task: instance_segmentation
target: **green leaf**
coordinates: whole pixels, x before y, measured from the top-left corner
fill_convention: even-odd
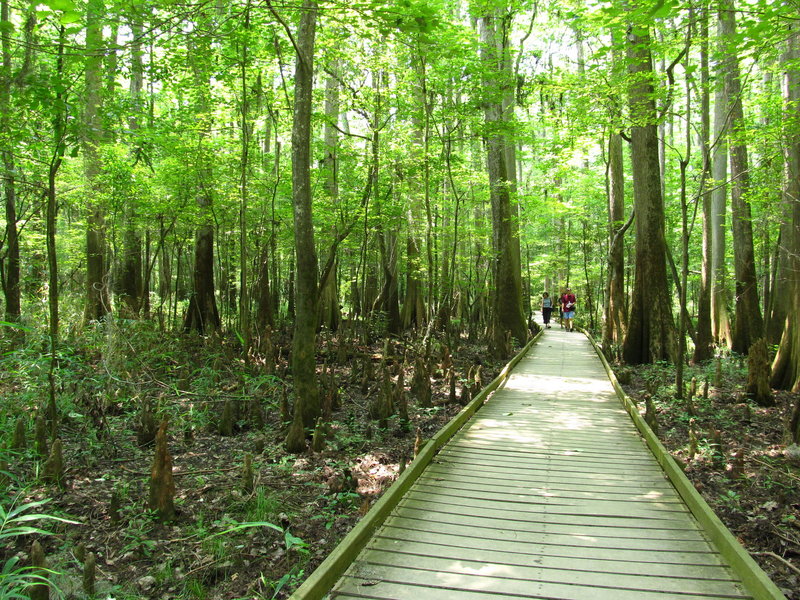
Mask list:
[[[73,0],[45,0],[43,3],[53,10],[56,11],[75,12],[76,6]]]
[[[75,11],[65,11],[59,19],[61,24],[66,25],[77,23],[81,20],[81,14]]]

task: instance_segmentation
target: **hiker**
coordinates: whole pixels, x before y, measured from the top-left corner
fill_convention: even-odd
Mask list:
[[[575,313],[576,299],[569,286],[561,298],[563,322],[566,331],[570,332],[574,330],[574,326],[573,321]]]
[[[550,324],[550,320],[552,309],[552,300],[549,296],[549,292],[544,292],[542,297],[541,310],[543,322],[545,328],[551,328]]]

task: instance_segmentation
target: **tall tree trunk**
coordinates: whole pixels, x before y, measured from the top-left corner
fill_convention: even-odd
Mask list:
[[[502,19],[493,14],[484,16],[480,19],[481,39],[481,60],[484,66],[484,87],[486,95],[484,106],[487,146],[487,162],[492,212],[493,267],[494,283],[492,302],[492,318],[491,345],[498,356],[505,354],[505,336],[508,331],[521,343],[525,342],[528,333],[522,306],[521,279],[518,238],[514,240],[515,218],[512,208],[510,178],[507,169],[507,144],[504,134],[505,124],[503,112],[503,79],[506,74],[504,55],[507,50],[507,39],[503,37]]]
[[[5,241],[7,248],[4,269],[0,270],[5,278],[2,283],[5,299],[5,318],[12,322],[18,320],[21,314],[20,269],[20,251],[17,225],[16,168],[12,145],[11,119],[11,92],[14,85],[10,30],[4,29],[2,33],[2,64],[0,64],[0,137],[3,141],[0,152],[2,156],[3,180],[2,188],[4,197],[6,226]],[[8,0],[1,0],[0,5],[0,22],[7,24],[12,23]],[[30,56],[27,49],[25,60],[16,79],[18,83],[22,82],[27,73]],[[25,29],[27,43],[35,24],[35,18],[32,14],[27,20]],[[27,44],[30,49],[34,44]]]
[[[726,252],[726,231],[727,161],[728,147],[726,135],[727,107],[726,95],[723,83],[718,82],[715,92],[713,133],[714,139],[714,147],[712,155],[711,174],[714,186],[711,191],[711,251],[712,255],[711,270],[711,301],[712,333],[716,343],[732,346],[732,336],[728,306],[729,302],[729,294],[725,256]]]
[[[621,344],[624,336],[626,320],[624,305],[625,298],[624,279],[624,233],[622,229],[624,225],[624,184],[622,136],[618,133],[611,133],[609,140],[608,213],[610,244],[609,246],[607,299],[605,321],[603,333],[604,345],[608,346]]]
[[[103,139],[102,108],[102,96],[101,89],[103,64],[102,60],[103,26],[101,18],[105,11],[104,0],[90,0],[87,5],[86,26],[85,101],[83,143],[84,163],[84,173],[87,181],[89,193],[86,239],[87,280],[84,317],[87,321],[101,319],[110,312],[110,304],[107,257],[105,211],[100,195],[100,178],[101,170],[100,145]]]
[[[710,107],[708,45],[708,12],[701,15],[700,24],[702,29],[700,33],[700,74],[701,78],[700,95],[700,117],[701,121],[700,142],[703,154],[703,166],[701,190],[702,194],[702,257],[701,276],[697,307],[697,328],[694,352],[692,362],[697,363],[710,359],[713,352],[713,344],[711,310],[711,269],[712,253],[711,242],[712,232],[711,227],[712,215],[711,194],[708,190],[711,158],[710,145]]]
[[[325,98],[325,108],[326,122],[324,128],[324,137],[325,155],[323,161],[323,166],[325,173],[325,189],[335,212],[338,204],[338,137],[336,128],[339,118],[339,84],[336,76],[331,75],[326,79]],[[338,329],[341,319],[341,312],[339,306],[338,281],[338,261],[335,261],[331,273],[321,285],[319,303],[319,324],[332,331]],[[331,235],[336,236],[335,226]],[[336,65],[332,71],[336,72]]]
[[[794,23],[788,42],[788,48],[784,58],[784,117],[786,124],[786,131],[791,132],[784,146],[784,195],[792,200],[791,226],[788,237],[781,242],[786,247],[789,264],[787,269],[789,280],[778,293],[787,295],[793,308],[787,312],[782,338],[772,368],[771,385],[776,388],[800,391],[800,313],[797,309],[800,304],[800,200],[800,120],[797,109],[800,98],[800,70],[797,65],[800,58],[800,31]]]
[[[752,343],[763,336],[763,323],[758,294],[758,283],[756,277],[750,204],[747,196],[750,185],[747,150],[745,139],[745,125],[742,104],[738,62],[733,48],[728,48],[723,60],[723,68],[728,106],[729,119],[732,223],[735,274],[736,308],[732,350],[743,354],[747,353]],[[719,14],[720,36],[722,40],[732,41],[737,33],[733,3],[723,1]]]
[[[125,228],[123,236],[123,255],[120,279],[118,283],[119,295],[130,316],[137,315],[140,311],[143,292],[142,263],[142,239],[138,229],[138,218],[135,199],[125,203]],[[140,160],[139,153],[143,152],[136,135],[141,126],[141,120],[144,113],[142,99],[143,81],[142,38],[143,30],[141,5],[133,5],[130,10],[129,18],[132,36],[131,47],[131,75],[129,91],[133,110],[128,122],[129,129],[132,135],[136,163]]]
[[[422,238],[421,233],[428,181],[427,176],[428,162],[427,151],[427,124],[426,73],[422,55],[414,58],[414,66],[419,82],[415,96],[415,111],[412,119],[414,132],[411,150],[411,157],[414,163],[409,170],[416,171],[418,163],[423,165],[423,172],[422,176],[415,172],[411,172],[409,185],[411,197],[406,212],[407,227],[406,256],[406,284],[401,316],[404,329],[415,326],[422,327],[426,322],[426,310],[424,294],[425,286],[422,279]],[[430,280],[427,285],[433,285]]]
[[[196,331],[202,334],[214,333],[220,326],[220,318],[215,296],[214,271],[214,228],[212,211],[213,195],[213,178],[208,140],[211,126],[210,107],[210,75],[213,58],[209,39],[204,35],[198,35],[195,47],[190,49],[189,59],[198,91],[197,112],[199,120],[197,146],[197,186],[195,196],[200,221],[195,238],[193,280],[193,287],[183,326],[185,331]]]
[[[656,114],[653,84],[653,73],[649,34],[646,28],[634,25],[628,30],[628,71],[631,77],[628,97],[633,124],[631,131],[631,143],[636,235],[635,279],[632,295],[629,325],[623,345],[623,359],[630,364],[643,364],[665,359],[674,360],[676,353],[675,327],[671,310],[671,302],[667,284],[664,204],[661,192]]]
[[[239,218],[240,236],[239,240],[240,264],[239,324],[246,357],[249,353],[252,337],[251,324],[250,297],[248,283],[249,259],[248,252],[248,221],[247,217],[249,196],[250,149],[253,126],[250,116],[249,84],[247,74],[250,63],[249,53],[250,33],[250,2],[245,6],[244,23],[244,33],[241,37],[240,74],[240,87],[241,99],[240,112],[241,122],[240,126],[241,144],[240,171],[240,205]]]
[[[798,305],[792,293],[798,247],[793,244],[798,224],[793,221],[793,212],[800,203],[800,169],[798,169],[800,136],[796,133],[800,124],[797,111],[800,104],[800,71],[792,62],[800,59],[800,49],[798,49],[798,34],[796,24],[787,42],[787,48],[782,58],[784,68],[783,87],[785,131],[789,132],[789,138],[784,147],[784,176],[779,209],[780,229],[776,253],[775,275],[772,279],[769,308],[764,307],[767,320],[765,325],[767,342],[771,344],[779,344],[782,339],[788,316],[797,310]]]
[[[295,323],[291,358],[295,395],[295,412],[299,411],[304,427],[312,427],[320,413],[315,357],[317,317],[317,257],[314,239],[310,173],[311,117],[313,94],[313,61],[317,12],[317,3],[313,0],[305,0],[297,34],[294,107],[292,137],[292,190],[294,223],[296,268]]]

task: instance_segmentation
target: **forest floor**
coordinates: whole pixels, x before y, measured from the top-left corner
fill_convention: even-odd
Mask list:
[[[274,373],[258,355],[245,362],[236,343],[187,337],[165,341],[162,334],[139,323],[122,322],[68,339],[60,350],[56,384],[61,421],[57,433],[64,444],[65,486],[41,484],[42,459],[35,448],[34,413],[46,398],[49,362],[40,345],[31,340],[0,348],[0,432],[9,438],[20,415],[27,429],[27,448],[1,454],[14,478],[1,497],[23,502],[51,499],[40,511],[71,519],[78,524],[43,523],[54,535],[0,538],[0,563],[16,555],[25,562],[32,539],[39,538],[65,598],[83,598],[82,569],[85,553],[94,553],[97,563],[96,598],[122,600],[137,598],[218,600],[285,598],[319,564],[397,476],[402,463],[411,459],[417,434],[427,440],[462,407],[449,396],[447,345],[436,339],[430,344],[433,408],[409,407],[409,425],[393,416],[383,428],[368,417],[370,403],[381,393],[378,374],[384,366],[395,380],[402,367],[407,389],[413,374],[413,357],[422,351],[420,343],[399,339],[387,347],[375,337],[373,344],[328,339],[318,354],[320,369],[332,370],[340,406],[333,414],[325,450],[288,455],[283,448],[282,398],[289,386],[285,380],[287,336],[274,336],[279,368]],[[745,370],[737,360],[726,360],[718,387],[712,384],[707,397],[694,399],[694,417],[688,416],[686,402],[675,400],[672,367],[662,364],[629,370],[628,394],[639,401],[648,392],[656,403],[661,439],[709,503],[791,600],[800,599],[800,468],[785,459],[787,414],[798,396],[780,393],[774,408],[760,408],[741,399]],[[169,420],[169,449],[174,467],[176,519],[161,524],[147,505],[153,443],[139,444],[141,409],[146,400],[156,414]],[[472,367],[482,363],[484,384],[498,373],[503,362],[487,360],[486,348],[462,340],[451,350],[459,397]],[[219,435],[224,404],[238,407],[233,435]],[[701,382],[716,378],[713,364],[687,373]],[[253,480],[243,476],[243,464],[248,453],[253,458]],[[694,429],[698,449],[689,457],[689,429]],[[364,385],[364,370],[373,377]]]
[[[457,377],[458,400],[472,366],[481,364],[484,384],[494,378],[505,362],[487,359],[485,347],[463,341],[451,350],[436,338],[431,343],[432,408],[409,405],[409,424],[394,416],[382,427],[368,417],[370,403],[381,394],[380,375],[385,367],[394,382],[402,368],[407,389],[412,379],[415,356],[422,351],[418,341],[396,340],[388,348],[381,339],[370,345],[347,340],[340,351],[337,338],[327,340],[318,354],[319,369],[334,380],[340,407],[334,411],[324,451],[289,455],[283,448],[282,398],[292,396],[285,378],[289,336],[273,336],[278,369],[274,373],[258,355],[245,364],[238,344],[189,336],[167,341],[141,324],[127,322],[67,341],[60,350],[56,395],[62,416],[57,430],[64,447],[64,488],[42,482],[44,459],[36,449],[35,415],[47,398],[49,361],[37,343],[0,347],[0,432],[10,448],[15,424],[21,418],[27,431],[26,447],[0,453],[13,479],[2,496],[3,506],[50,499],[37,511],[73,520],[78,524],[38,522],[54,535],[24,535],[0,540],[0,564],[16,556],[26,565],[31,542],[38,538],[64,598],[84,598],[82,569],[87,553],[96,557],[96,599],[183,599],[214,600],[286,598],[319,564],[397,476],[401,463],[412,460],[416,438],[429,439],[463,407],[450,398],[449,363]],[[148,507],[149,482],[154,453],[152,440],[140,446],[142,407],[146,402],[158,419],[168,418],[168,444],[174,471],[176,519],[162,524]],[[219,434],[224,405],[230,402],[237,408],[232,435]],[[253,482],[245,480],[243,465],[246,455],[252,455]],[[373,375],[364,385],[364,370]]]
[[[719,517],[790,600],[800,600],[800,456],[791,445],[789,422],[793,409],[800,399],[797,393],[775,392],[775,407],[761,407],[748,400],[743,392],[747,376],[746,361],[729,356],[705,365],[689,367],[685,377],[688,397],[692,377],[696,382],[696,394],[691,401],[676,399],[674,367],[664,363],[617,370],[626,392],[639,404],[641,414],[645,416],[645,396],[649,394],[656,409],[658,436],[690,480]]]

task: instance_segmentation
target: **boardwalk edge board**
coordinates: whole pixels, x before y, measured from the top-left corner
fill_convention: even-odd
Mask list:
[[[632,398],[624,392],[605,356],[591,335],[584,331],[600,359],[615,390],[617,395],[653,454],[663,469],[668,478],[721,555],[726,559],[741,580],[743,585],[755,600],[786,600],[785,596],[722,522],[690,481],[665,447],[644,420]]]
[[[426,443],[420,452],[407,468],[329,555],[291,596],[289,600],[321,600],[337,582],[373,535],[377,528],[380,527],[411,486],[419,477],[438,452],[461,428],[486,401],[491,394],[505,383],[514,368],[540,338],[544,331],[540,331],[503,369],[498,376]]]

